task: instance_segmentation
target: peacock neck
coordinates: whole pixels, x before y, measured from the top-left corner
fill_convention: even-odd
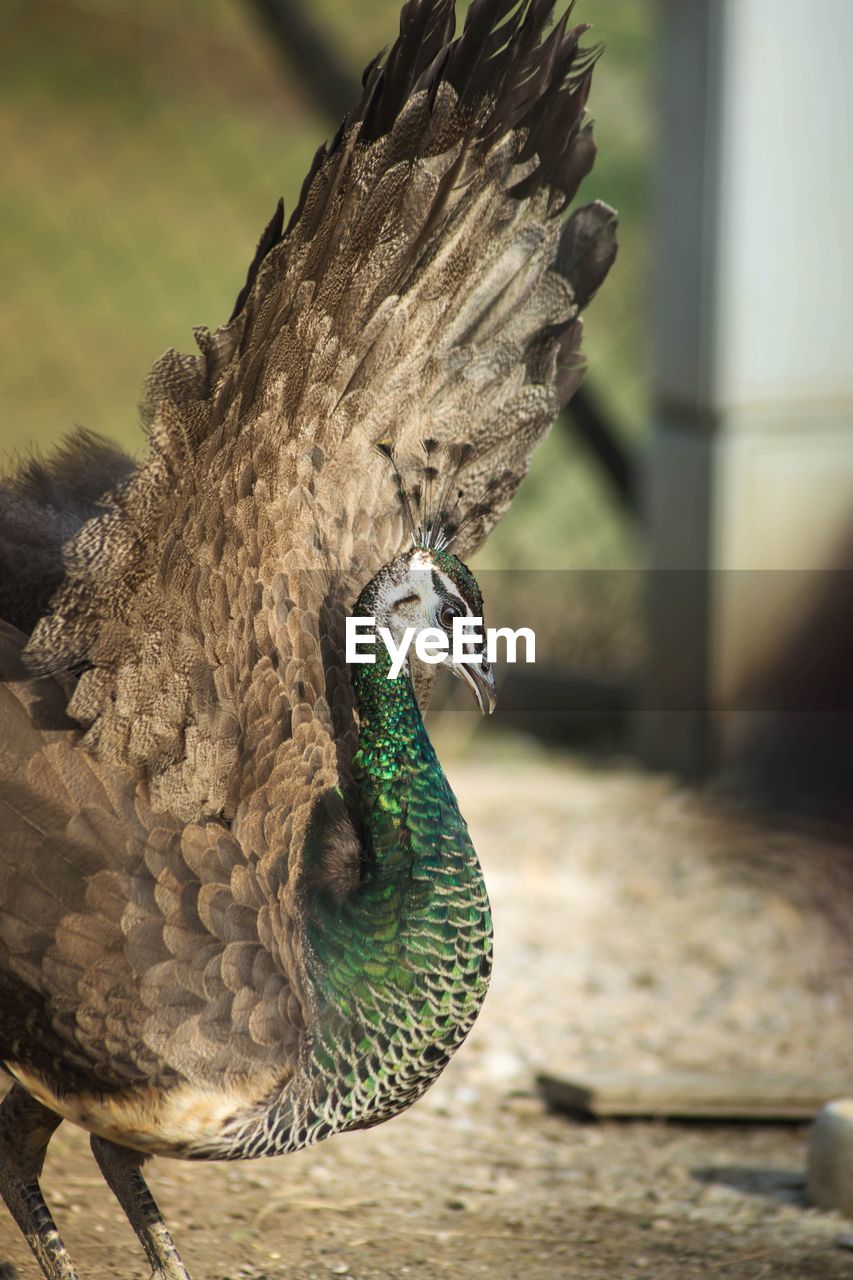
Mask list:
[[[322,1008],[313,1044],[314,1071],[324,1077],[326,1091],[315,1111],[313,1134],[374,1124],[411,1104],[437,1076],[469,1030],[485,997],[491,965],[491,917],[481,870],[464,821],[425,730],[408,673],[389,680],[390,661],[384,646],[377,640],[374,664],[353,664],[352,679],[360,713],[360,741],[353,763],[366,856],[360,886],[343,901],[318,900],[311,929],[312,950],[318,961],[316,985]]]
[[[365,836],[366,860],[359,889],[334,909],[336,942],[357,950],[359,942],[370,950],[364,964],[374,990],[376,979],[411,988],[416,981],[425,938],[439,928],[453,929],[446,919],[446,895],[479,900],[484,893],[481,869],[454,795],[427,734],[408,671],[389,679],[390,658],[384,645],[377,640],[374,664],[354,664],[351,671],[360,717],[359,745],[352,764],[361,824]],[[353,990],[349,973],[345,979],[346,1005]]]
[[[376,895],[395,885],[400,896],[401,920],[414,928],[423,904],[413,887],[419,885],[435,890],[436,878],[452,870],[479,880],[481,873],[462,815],[425,729],[408,669],[391,679],[391,656],[378,635],[373,646],[373,663],[352,663],[351,677],[360,715],[359,745],[353,763],[362,826],[367,836],[369,860],[359,896],[361,905],[371,908]],[[366,588],[356,605],[357,615],[371,616],[376,612],[375,581]]]
[[[378,642],[375,663],[354,665],[351,669],[360,718],[359,746],[353,764],[363,822],[370,835],[374,855],[379,862],[388,846],[398,851],[402,843],[416,858],[424,834],[419,828],[417,817],[417,796],[426,791],[445,797],[462,821],[452,793],[424,726],[409,673],[405,670],[394,679],[389,676],[391,661],[385,646]]]

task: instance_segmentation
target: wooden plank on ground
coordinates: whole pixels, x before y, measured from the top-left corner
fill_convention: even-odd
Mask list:
[[[803,1122],[812,1120],[819,1108],[832,1099],[853,1097],[853,1076],[804,1079],[741,1074],[664,1072],[655,1074],[606,1074],[583,1080],[543,1073],[537,1077],[538,1088],[549,1106],[581,1116],[601,1118],[670,1118],[675,1119]]]

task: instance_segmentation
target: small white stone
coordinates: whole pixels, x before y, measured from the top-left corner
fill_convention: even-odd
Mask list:
[[[814,1204],[822,1208],[838,1210],[853,1218],[853,1099],[841,1099],[826,1104],[817,1115],[811,1134],[808,1157],[807,1181],[808,1193]]]

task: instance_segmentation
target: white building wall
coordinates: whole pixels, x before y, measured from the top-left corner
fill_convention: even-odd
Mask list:
[[[853,42],[853,1],[818,0],[809,7],[790,0],[663,0],[662,125],[659,236],[655,268],[657,310],[656,409],[647,488],[653,568],[691,571],[703,580],[687,589],[672,575],[652,573],[649,594],[651,658],[640,726],[644,751],[653,763],[693,771],[712,769],[737,752],[756,709],[746,695],[789,643],[827,581],[826,574],[796,572],[853,566],[853,76],[848,65]]]

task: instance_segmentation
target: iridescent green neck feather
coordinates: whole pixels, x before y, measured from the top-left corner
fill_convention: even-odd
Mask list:
[[[314,982],[323,1009],[315,1037],[312,1068],[322,1076],[326,1093],[313,1111],[320,1129],[312,1138],[336,1130],[375,1124],[409,1105],[430,1084],[468,1033],[485,996],[491,965],[491,917],[481,870],[462,816],[424,728],[408,672],[389,680],[390,660],[383,644],[376,640],[376,663],[353,665],[352,678],[360,713],[360,742],[353,764],[367,858],[359,888],[342,903],[318,896],[308,936],[316,961]],[[369,586],[356,605],[355,614],[372,615],[376,601]]]

